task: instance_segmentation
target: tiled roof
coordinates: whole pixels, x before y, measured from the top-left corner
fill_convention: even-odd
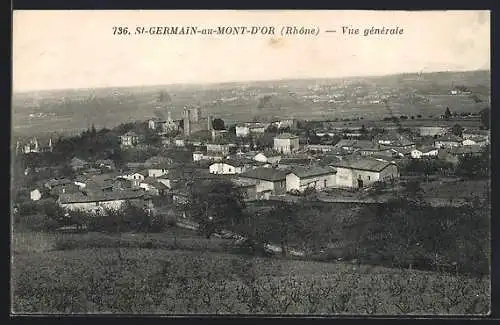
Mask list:
[[[282,133],[284,134],[280,134],[275,137],[275,138],[280,139],[287,139],[298,138],[298,136],[287,133]]]
[[[304,167],[297,166],[297,167],[292,168],[291,172],[297,176],[301,178],[308,178],[318,176],[331,174],[335,174],[337,172],[333,168],[316,166],[306,167],[308,168]]]
[[[441,141],[458,142],[462,142],[463,140],[462,138],[452,134],[447,134],[445,135],[440,137],[435,140],[436,141]]]
[[[272,168],[261,167],[246,172],[239,175],[242,177],[247,178],[266,180],[269,181],[277,181],[286,179],[286,173]]]
[[[355,159],[343,160],[335,162],[330,163],[330,166],[344,168],[361,170],[378,172],[383,170],[388,166],[392,164],[392,163],[386,161],[382,161],[374,159],[363,158],[361,159]]]
[[[122,191],[118,191],[116,192],[111,192],[93,193],[89,193],[89,196],[82,193],[64,193],[59,196],[59,200],[61,204],[76,203],[96,202],[105,201],[122,200],[142,198],[144,192]]]

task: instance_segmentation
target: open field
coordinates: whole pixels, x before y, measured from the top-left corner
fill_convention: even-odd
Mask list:
[[[128,247],[116,248],[102,248],[35,251],[27,248],[13,255],[13,312],[18,313],[90,313],[94,312],[127,313],[246,313],[361,314],[486,314],[489,310],[489,278],[482,279],[445,275],[429,272],[393,269],[343,263],[324,263],[248,257],[216,252],[137,248]],[[50,242],[55,238],[38,235],[37,240]],[[19,239],[26,234],[15,234]]]
[[[199,103],[205,112],[223,119],[228,123],[239,121],[248,121],[255,117],[264,118],[293,118],[313,120],[330,120],[362,117],[364,121],[379,121],[390,114],[413,116],[422,115],[422,118],[437,117],[442,114],[447,106],[454,112],[478,112],[489,105],[490,76],[488,71],[476,71],[476,72],[409,75],[323,80],[293,80],[239,83],[199,86],[160,86],[125,88],[113,88],[49,91],[14,94],[12,119],[14,132],[24,136],[39,132],[72,132],[87,128],[93,122],[97,128],[112,127],[123,122],[135,120],[144,120],[155,116],[155,108],[159,106],[170,106],[173,119],[181,119],[184,105]],[[466,85],[483,101],[478,103],[467,96],[452,96],[447,94],[453,82]],[[395,97],[388,102],[389,110],[382,102],[366,103],[359,100],[359,86],[362,93],[379,96],[383,93]],[[343,102],[315,101],[308,97],[329,96],[334,93],[341,93],[349,98]],[[171,100],[167,103],[158,103],[157,99],[160,91],[168,91]],[[260,106],[263,96],[269,96],[269,100]],[[162,108],[163,116],[167,108]],[[423,99],[416,100],[415,96]]]

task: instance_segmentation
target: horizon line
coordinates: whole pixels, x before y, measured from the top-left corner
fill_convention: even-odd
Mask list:
[[[112,88],[128,88],[151,87],[188,86],[200,86],[211,85],[209,86],[232,84],[245,83],[274,82],[312,80],[332,80],[362,78],[370,78],[385,77],[409,74],[421,74],[426,75],[438,73],[457,73],[480,72],[491,72],[491,68],[477,68],[479,69],[465,70],[440,70],[424,72],[420,71],[411,71],[385,74],[363,75],[352,75],[336,77],[307,77],[285,78],[273,78],[265,79],[243,80],[223,81],[205,82],[201,83],[193,82],[177,82],[165,84],[150,84],[122,86],[93,86],[83,87],[61,88],[32,89],[28,90],[16,91],[12,90],[12,95],[19,94],[26,94],[34,92],[66,91],[73,90],[100,90]]]

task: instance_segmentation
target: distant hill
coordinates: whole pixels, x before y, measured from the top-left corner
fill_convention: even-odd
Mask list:
[[[209,112],[212,116],[221,118],[230,123],[235,121],[250,120],[257,117],[274,116],[283,118],[326,119],[361,116],[366,120],[378,120],[388,113],[384,105],[373,103],[339,104],[334,102],[316,101],[308,99],[308,95],[328,96],[335,92],[344,94],[365,93],[377,93],[380,89],[391,90],[398,98],[393,105],[394,113],[410,115],[439,115],[447,104],[454,111],[471,111],[478,112],[489,104],[491,78],[489,71],[412,73],[374,77],[356,77],[329,79],[305,79],[235,82],[218,84],[196,85],[168,85],[108,88],[58,90],[18,93],[13,94],[13,132],[29,135],[43,130],[72,132],[87,128],[93,123],[97,127],[112,127],[120,123],[133,120],[144,120],[155,116],[158,95],[164,90],[169,93],[173,119],[180,119],[184,105],[199,103],[205,114]],[[458,85],[467,87],[482,100],[477,104],[470,98],[463,96],[448,99],[449,90]],[[429,96],[425,101],[414,100],[419,96]]]

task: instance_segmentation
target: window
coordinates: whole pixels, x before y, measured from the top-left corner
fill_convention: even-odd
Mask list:
[[[324,182],[324,186],[326,189],[327,185],[327,181],[325,178]]]
[[[370,176],[367,176],[367,179],[370,180]]]

